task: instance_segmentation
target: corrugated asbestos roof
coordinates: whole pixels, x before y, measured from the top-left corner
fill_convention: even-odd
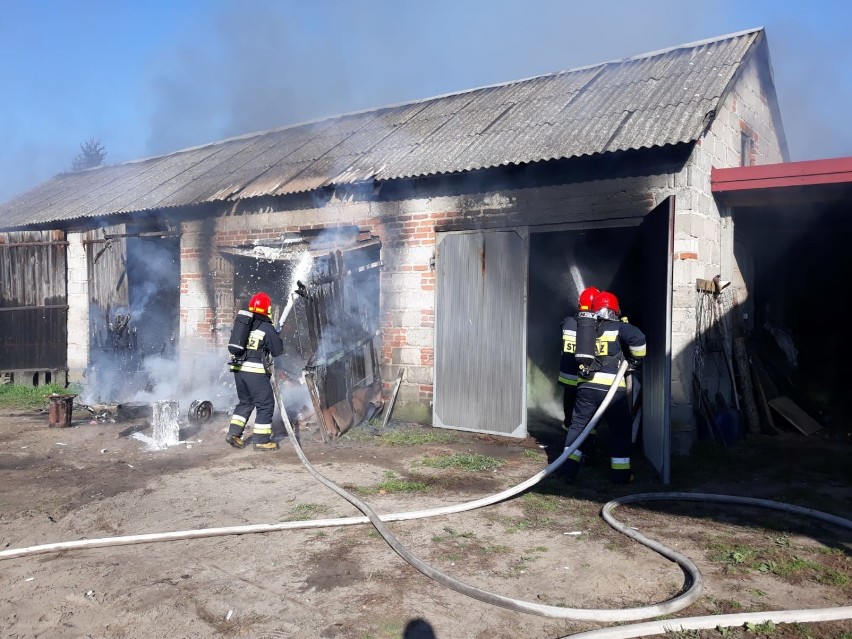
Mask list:
[[[327,186],[428,176],[695,141],[705,128],[707,114],[715,111],[752,46],[763,36],[761,28],[622,60],[324,120],[226,140],[157,157],[60,175],[0,206],[0,229],[220,201],[306,192]]]

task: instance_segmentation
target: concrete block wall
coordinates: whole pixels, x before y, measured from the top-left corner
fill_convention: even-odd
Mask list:
[[[698,293],[695,289],[696,278],[710,279],[723,271],[722,264],[731,264],[732,280],[742,281],[738,275],[740,271],[730,243],[726,246],[726,254],[722,255],[722,214],[712,194],[710,180],[712,167],[743,166],[741,136],[744,131],[752,138],[751,152],[745,163],[750,164],[776,163],[783,160],[782,143],[765,88],[768,71],[755,56],[745,67],[709,129],[698,141],[685,168],[674,178],[677,187],[673,266],[672,357],[672,451],[676,454],[687,454],[694,443],[696,431],[692,408],[692,379]],[[743,282],[739,297],[741,301],[747,297],[747,283]]]
[[[89,298],[86,248],[83,242],[86,233],[68,233],[66,238],[68,242],[66,255],[67,275],[67,300],[68,304],[67,349],[68,381],[72,383],[83,383],[89,362]]]

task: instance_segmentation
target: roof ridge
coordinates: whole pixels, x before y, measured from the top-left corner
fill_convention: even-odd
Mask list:
[[[713,114],[758,46],[766,46],[765,30],[760,28],[685,44],[614,61],[392,105],[328,117],[234,137],[159,155],[57,176],[0,206],[0,219],[27,224],[238,200],[259,196],[282,196],[338,185],[463,172],[494,167],[693,142],[706,130],[709,112]]]
[[[580,71],[584,71],[613,64],[620,64],[662,55],[681,49],[696,48],[704,45],[723,41],[762,31],[765,27],[755,27],[749,29],[644,53],[633,56],[565,69],[553,72],[436,95],[418,99],[332,115],[264,130],[247,133],[143,158],[137,158],[113,165],[103,165],[89,170],[144,162],[214,146],[299,128],[335,120],[430,102],[456,96],[528,82],[542,78],[554,77]]]

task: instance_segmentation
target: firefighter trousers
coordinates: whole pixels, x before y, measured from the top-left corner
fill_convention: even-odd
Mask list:
[[[254,372],[234,371],[234,377],[238,399],[238,403],[234,409],[227,434],[241,436],[248,420],[252,413],[256,409],[252,439],[253,443],[267,443],[271,441],[272,429],[272,423],[275,405],[274,395],[269,375]]]
[[[614,483],[626,483],[630,481],[631,475],[630,457],[632,445],[632,425],[627,394],[624,389],[618,389],[606,411],[605,415],[609,430],[610,477]],[[607,390],[581,383],[577,388],[571,421],[566,438],[565,447],[570,446],[579,436],[603,401]],[[573,479],[579,471],[582,454],[575,451],[564,464],[564,472],[567,478]]]

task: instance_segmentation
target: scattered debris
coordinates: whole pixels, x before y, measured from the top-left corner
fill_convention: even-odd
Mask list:
[[[131,314],[116,314],[113,322],[109,320],[109,310],[107,310],[107,331],[111,345],[113,349],[134,350],[138,347],[137,329],[130,326]]]
[[[115,423],[115,418],[111,410],[104,408],[97,409],[89,405],[79,403],[75,403],[73,408],[87,411],[96,418],[90,423]]]
[[[208,421],[212,418],[214,411],[212,403],[206,400],[199,400],[195,399],[191,404],[189,408],[187,417],[190,422],[204,422]]]
[[[139,431],[144,430],[148,428],[148,424],[136,424],[126,428],[119,432],[116,436],[117,438],[126,437],[130,436]]]
[[[399,390],[404,374],[404,368],[400,368],[398,374],[396,383],[384,416],[382,427],[386,427],[388,423],[396,401]]]
[[[804,435],[809,435],[822,429],[822,425],[815,420],[796,404],[788,396],[781,396],[769,401],[769,405],[779,413],[779,414]]]

